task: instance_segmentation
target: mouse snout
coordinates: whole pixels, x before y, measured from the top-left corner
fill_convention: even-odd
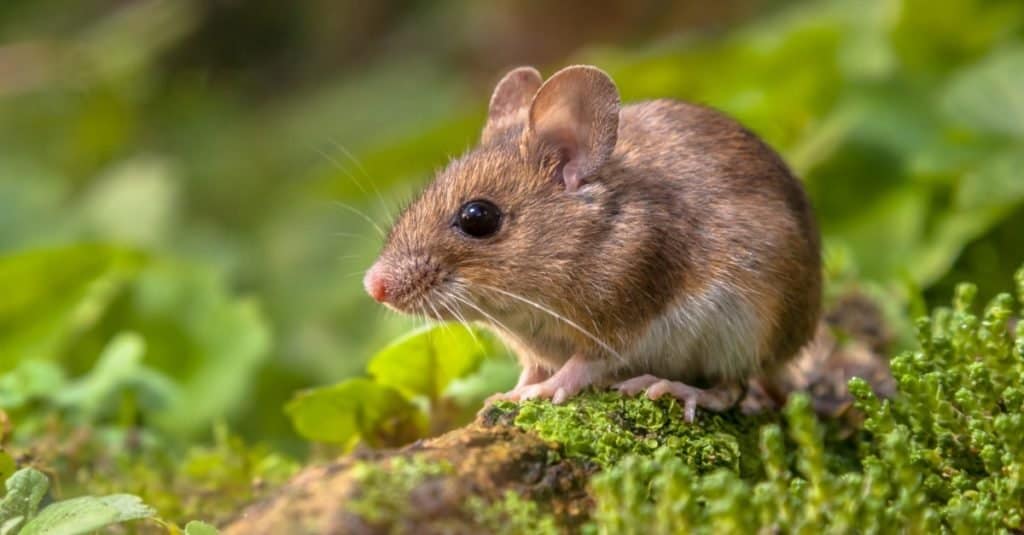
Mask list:
[[[379,261],[373,265],[366,273],[363,281],[366,292],[377,302],[382,303],[387,302],[389,291],[389,283],[387,274]]]
[[[409,312],[422,312],[433,297],[433,293],[444,278],[444,273],[429,255],[414,253],[397,257],[392,256],[378,259],[366,273],[363,281],[366,292],[376,301],[398,311]]]

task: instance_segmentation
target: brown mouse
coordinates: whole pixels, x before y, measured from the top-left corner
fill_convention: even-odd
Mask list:
[[[821,296],[820,238],[811,207],[803,189],[777,153],[734,120],[710,108],[666,98],[621,106],[617,88],[606,72],[592,66],[570,66],[544,81],[535,69],[523,67],[507,73],[494,90],[480,144],[452,162],[403,212],[389,233],[381,255],[365,276],[364,284],[371,297],[398,311],[441,319],[475,320],[490,326],[516,351],[523,368],[517,386],[499,399],[549,398],[558,404],[589,386],[612,386],[629,395],[672,396],[684,402],[686,418],[692,421],[697,406],[720,411],[735,405],[749,380],[769,377],[812,337],[818,320]]]

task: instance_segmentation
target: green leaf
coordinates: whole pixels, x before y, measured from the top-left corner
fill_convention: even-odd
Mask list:
[[[45,508],[22,528],[18,535],[71,535],[84,534],[111,525],[131,520],[155,517],[155,511],[144,503],[137,496],[125,494],[117,494],[99,497],[87,496],[57,502]]]
[[[360,437],[373,442],[377,437],[401,433],[403,426],[410,425],[419,410],[396,390],[364,378],[355,378],[327,387],[314,389],[301,392],[287,404],[286,411],[297,431],[306,438],[317,441],[350,445]]]
[[[989,157],[976,168],[964,174],[959,183],[956,193],[956,205],[964,209],[972,209],[997,206],[1012,206],[1024,202],[1024,146],[1013,146]]]
[[[6,521],[0,524],[0,535],[16,535],[18,527],[22,524],[25,519],[23,516],[17,516]]]
[[[831,244],[835,242],[849,248],[855,258],[859,276],[878,281],[885,281],[914,262],[913,248],[921,239],[924,232],[927,214],[927,194],[923,187],[913,185],[906,185],[884,195],[863,207],[860,214],[844,219],[841,223],[825,229],[826,240]]]
[[[0,484],[4,483],[15,473],[17,466],[12,456],[1,448],[0,449]],[[0,433],[0,442],[5,438]]]
[[[135,287],[130,318],[123,320],[147,340],[146,365],[174,379],[182,394],[171,398],[169,406],[155,414],[156,421],[162,427],[176,433],[189,433],[208,429],[210,422],[227,415],[243,401],[257,371],[268,355],[270,343],[270,331],[260,305],[252,299],[232,297],[221,277],[209,270],[167,262],[158,264],[142,273]],[[113,318],[113,326],[121,326]]]
[[[92,361],[105,352],[116,333],[135,331],[146,340],[146,366],[140,364],[141,354],[98,367],[60,396],[62,400],[92,396],[87,404],[65,403],[73,410],[91,417],[99,414],[104,405],[99,394],[121,391],[129,385],[142,395],[140,407],[159,427],[183,434],[207,429],[213,419],[225,416],[241,404],[255,374],[266,357],[270,342],[270,332],[259,305],[251,299],[237,299],[227,291],[225,282],[212,269],[164,260],[143,262],[140,253],[110,247],[80,246],[42,250],[0,257],[0,280],[5,280],[5,296],[0,302],[0,374],[27,360],[59,361],[70,375],[76,375],[102,363]],[[0,407],[23,402],[30,393],[21,388],[11,393],[1,388]]]
[[[144,340],[137,333],[122,333],[116,337],[107,345],[93,369],[85,376],[54,396],[57,403],[80,412],[90,417],[94,416],[111,397],[142,371],[141,361],[146,348]]]
[[[912,249],[908,249],[906,264],[912,281],[918,285],[928,285],[933,283],[949,270],[960,255],[964,247],[982,235],[1000,221],[1005,219],[1011,213],[1006,207],[994,206],[962,211],[950,211],[938,215],[927,236]]]
[[[59,392],[66,381],[61,367],[52,361],[31,359],[20,362],[14,370],[0,376],[0,409],[10,409],[20,407],[34,398],[47,398]]]
[[[387,346],[372,357],[367,366],[367,370],[379,383],[393,387],[408,397],[424,396],[431,401],[439,399],[453,380],[467,376],[475,371],[483,359],[491,350],[486,337],[472,328],[456,324],[441,324],[416,330]]]
[[[34,515],[39,504],[49,487],[48,478],[41,472],[30,467],[21,469],[10,477],[5,484],[7,492],[0,504],[0,526],[7,526],[8,522],[19,517],[26,519],[30,518]]]
[[[128,250],[96,245],[77,245],[60,248],[36,250],[0,257],[0,280],[4,281],[4,298],[0,300],[0,371],[11,370],[18,361],[30,358],[51,359],[59,357],[60,350],[70,337],[95,325],[119,291],[141,266],[142,255]]]
[[[957,73],[943,94],[942,107],[947,116],[958,123],[983,131],[1020,137],[1024,136],[1024,94],[1021,90],[1024,85],[1024,47],[1018,47],[993,51],[980,62]]]
[[[168,377],[144,365],[142,361],[146,349],[145,342],[137,333],[125,332],[117,335],[107,344],[97,362],[89,372],[52,396],[54,403],[89,421],[94,421],[118,406],[123,394],[131,391],[141,410],[156,412],[167,407],[171,401],[182,397],[180,390]]]
[[[184,533],[186,535],[218,535],[220,532],[213,526],[204,522],[198,521],[191,521],[185,526]]]

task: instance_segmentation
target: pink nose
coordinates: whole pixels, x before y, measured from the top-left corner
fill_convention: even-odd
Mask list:
[[[368,294],[377,302],[382,303],[386,301],[388,296],[387,280],[379,263],[376,263],[369,269],[364,277],[364,287]]]

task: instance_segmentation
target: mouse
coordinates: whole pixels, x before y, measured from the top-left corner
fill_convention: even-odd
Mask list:
[[[777,152],[734,119],[711,107],[669,98],[623,104],[613,78],[595,66],[573,64],[544,79],[536,69],[522,66],[507,73],[494,88],[479,143],[452,161],[401,212],[386,235],[380,255],[364,275],[364,288],[373,299],[396,311],[437,320],[479,323],[494,331],[511,349],[523,368],[515,387],[488,400],[547,399],[559,405],[588,388],[612,388],[628,396],[673,397],[682,404],[686,421],[693,421],[698,409],[720,412],[737,405],[752,380],[765,384],[812,339],[821,312],[822,266],[819,230],[806,191]]]

